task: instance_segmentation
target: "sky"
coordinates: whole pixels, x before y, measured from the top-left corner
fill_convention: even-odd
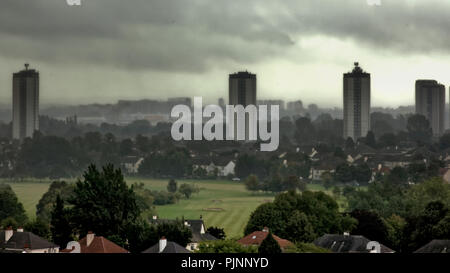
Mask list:
[[[219,97],[228,98],[228,74],[246,70],[257,74],[258,99],[302,100],[304,104],[315,103],[322,107],[342,107],[342,74],[351,71],[356,60],[372,77],[372,106],[392,107],[414,104],[414,85],[416,79],[435,79],[446,86],[450,86],[450,1],[442,0],[162,0],[81,0],[81,6],[68,6],[65,0],[0,0],[0,104],[9,104],[11,100],[12,73],[22,70],[24,62],[40,72],[40,104],[114,103],[120,99],[161,99],[178,96],[202,96],[205,103],[216,103]]]

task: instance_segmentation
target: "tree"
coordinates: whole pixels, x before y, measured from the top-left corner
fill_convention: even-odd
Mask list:
[[[90,165],[87,170],[83,175],[83,180],[78,179],[75,185],[74,193],[69,200],[70,207],[71,220],[76,230],[82,234],[92,231],[105,237],[117,235],[125,241],[127,226],[137,220],[141,212],[137,203],[136,196],[132,188],[128,187],[124,179],[120,169],[115,169],[113,165],[107,165],[99,172],[95,165]]]
[[[190,185],[185,183],[181,185],[180,186],[178,191],[182,194],[188,199],[191,197],[192,193],[196,192],[195,191],[195,189]]]
[[[352,169],[354,170],[353,175],[356,181],[361,184],[367,184],[370,180],[372,177],[372,171],[369,166],[365,163],[360,165],[359,165]]]
[[[372,148],[376,148],[376,142],[374,133],[372,131],[368,131],[368,132],[365,138],[365,144],[370,147]]]
[[[228,240],[220,240],[204,242],[201,242],[198,246],[199,249],[195,252],[200,253],[227,253],[225,254],[234,253],[257,253],[258,249],[254,246],[244,246],[240,244],[234,240],[226,239]]]
[[[335,186],[332,191],[334,196],[337,197],[339,197],[341,193],[341,189],[339,187]]]
[[[448,239],[450,235],[449,231],[450,231],[449,221],[450,213],[448,208],[442,202],[436,201],[428,204],[418,217],[410,217],[405,228],[405,235],[406,239],[403,245],[403,250],[408,251],[413,251],[426,244],[434,239]]]
[[[269,231],[268,235],[266,237],[258,248],[258,253],[261,254],[265,255],[272,254],[277,254],[282,252],[281,248],[277,241],[273,238],[272,233]]]
[[[300,241],[308,237],[311,230],[318,236],[328,233],[342,233],[345,231],[350,231],[356,223],[356,220],[339,212],[339,207],[334,199],[322,192],[314,192],[306,191],[299,193],[292,191],[288,191],[277,195],[273,203],[266,203],[259,206],[251,215],[245,229],[245,234],[247,235],[254,231],[262,230],[265,227],[269,227],[272,232],[283,238],[288,238],[292,241]],[[302,232],[292,233],[292,228],[301,227]],[[305,219],[311,224],[311,229]]]
[[[443,150],[450,148],[450,133],[448,133],[444,134],[444,135],[440,137],[439,142],[440,149]]]
[[[406,224],[406,220],[400,216],[394,214],[389,217],[390,218],[385,219],[385,223],[388,231],[388,236],[389,246],[394,249],[398,251],[402,250],[401,249],[402,242],[404,241],[404,231]]]
[[[368,211],[364,210],[354,210],[349,215],[359,221],[356,227],[352,232],[359,235],[362,235],[373,241],[377,241],[381,243],[386,244],[389,242],[388,237],[388,230],[382,218],[375,212]]]
[[[379,142],[380,146],[385,147],[392,147],[396,146],[398,142],[397,139],[396,135],[392,133],[388,133],[381,135],[378,142]]]
[[[210,227],[205,231],[220,240],[222,240],[226,238],[226,236],[225,232],[223,228],[215,227]]]
[[[407,123],[407,128],[409,139],[416,142],[420,145],[428,143],[431,141],[432,134],[432,130],[429,122],[425,116],[418,114],[416,114],[409,117]]]
[[[168,192],[175,193],[177,190],[177,183],[174,179],[170,179],[168,183],[167,188]]]
[[[287,247],[285,250],[285,253],[332,253],[332,251],[328,249],[322,248],[317,246],[312,243],[297,242],[294,246]]]
[[[342,183],[346,183],[350,182],[354,179],[353,174],[353,168],[347,164],[345,163],[339,164],[336,168],[334,176],[336,181],[338,181]]]
[[[41,198],[36,206],[36,216],[44,222],[49,223],[51,219],[51,212],[56,201],[58,194],[61,198],[61,199],[66,201],[70,196],[73,192],[74,186],[64,181],[55,181],[50,184],[50,186],[48,190]]]
[[[0,222],[8,218],[12,218],[20,225],[25,224],[28,218],[23,207],[22,203],[20,203],[16,195],[9,184],[0,184]]]
[[[57,195],[56,201],[54,205],[53,211],[51,213],[51,218],[50,229],[53,240],[56,244],[60,246],[60,248],[65,248],[66,244],[73,239],[73,235],[72,228],[70,224],[69,215],[69,211],[64,208],[64,202],[60,195]]]
[[[258,191],[260,188],[259,182],[257,176],[253,175],[251,175],[247,177],[244,183],[247,190],[252,191]]]
[[[306,214],[297,210],[294,211],[289,219],[285,229],[285,233],[290,235],[286,239],[298,242],[311,242],[316,238],[316,234],[314,232],[313,227],[309,221]]]
[[[191,241],[192,235],[191,229],[185,226],[183,220],[179,221],[178,220],[174,222],[162,223],[154,225],[154,230],[151,234],[154,244],[158,242],[160,238],[164,236],[167,240],[175,242],[183,246],[185,246]]]
[[[345,144],[345,148],[346,150],[350,150],[354,149],[355,145],[355,144],[352,138],[350,137],[349,136],[346,140]]]
[[[325,188],[325,189],[329,189],[333,184],[333,178],[332,174],[328,171],[327,171],[321,174],[322,183]]]
[[[415,185],[408,190],[404,198],[404,201],[409,209],[408,210],[408,214],[411,216],[419,216],[429,203],[434,202],[442,202],[446,207],[450,207],[450,185],[446,183],[440,178],[433,178],[425,181],[419,184]]]
[[[306,144],[312,142],[315,138],[315,129],[311,122],[311,120],[307,117],[301,117],[295,121],[296,130],[295,134],[295,138],[296,138],[298,144]]]
[[[386,180],[390,183],[395,184],[393,185],[403,186],[407,185],[408,181],[408,172],[404,168],[397,166],[392,169],[386,178]]]
[[[31,232],[36,235],[45,239],[50,240],[51,236],[51,234],[49,224],[39,219],[36,219],[32,221],[25,224],[24,229],[25,230]]]
[[[300,181],[298,177],[293,175],[289,175],[291,176],[285,177],[282,181],[282,190],[286,191],[291,190],[296,190],[300,185]],[[303,191],[305,188],[306,187],[303,187]]]

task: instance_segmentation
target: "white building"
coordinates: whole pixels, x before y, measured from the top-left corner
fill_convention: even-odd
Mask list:
[[[359,67],[359,63],[355,62],[355,66],[352,72],[344,74],[343,90],[344,92],[344,138],[346,139],[350,137],[355,141],[361,137],[365,137],[370,129],[371,84],[370,74],[365,72]]]
[[[22,140],[26,137],[32,137],[35,130],[39,130],[39,74],[35,69],[28,70],[28,64],[25,64],[25,70],[13,74],[13,111],[12,134],[13,138]]]

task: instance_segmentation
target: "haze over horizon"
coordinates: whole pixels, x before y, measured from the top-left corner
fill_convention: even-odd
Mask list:
[[[22,70],[24,62],[30,63],[30,68],[40,71],[41,105],[57,104],[115,103],[119,99],[162,99],[179,96],[203,96],[206,103],[215,103],[219,97],[228,98],[228,74],[244,70],[258,74],[258,99],[302,100],[305,105],[314,103],[322,107],[342,107],[342,75],[352,69],[355,61],[372,76],[372,107],[391,107],[414,105],[414,85],[416,79],[434,79],[448,87],[450,83],[450,39],[447,28],[450,23],[450,3],[436,0],[383,0],[381,6],[369,6],[366,0],[336,1],[332,0],[238,1],[216,1],[198,0],[178,1],[138,0],[128,1],[110,0],[82,1],[82,7],[69,7],[65,1],[43,0],[37,1],[3,0],[0,14],[0,104],[8,104],[11,99],[11,85],[12,73]]]

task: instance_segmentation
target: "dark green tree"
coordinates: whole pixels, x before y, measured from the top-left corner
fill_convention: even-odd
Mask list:
[[[73,235],[72,228],[70,224],[69,216],[69,212],[64,206],[64,202],[60,195],[57,195],[56,202],[54,203],[54,207],[51,213],[51,217],[50,228],[52,238],[54,243],[60,246],[60,248],[65,248],[65,247],[69,241],[73,240]]]
[[[343,163],[337,166],[335,171],[334,178],[335,180],[342,183],[346,183],[350,182],[354,179],[353,172],[353,168],[347,164],[345,163]]]
[[[38,218],[25,224],[24,229],[26,231],[32,232],[34,234],[40,237],[44,238],[48,240],[51,240],[51,236],[50,227],[48,223],[43,221]]]
[[[269,230],[269,232],[267,236],[262,242],[260,246],[258,248],[258,253],[264,255],[277,254],[282,252],[281,248],[277,241],[273,238],[272,234]]]
[[[49,223],[51,218],[51,212],[56,201],[57,196],[60,195],[61,199],[67,200],[73,192],[74,186],[64,181],[55,181],[50,184],[50,186],[48,190],[41,198],[36,206],[36,216],[43,221]]]
[[[116,235],[126,241],[126,230],[128,225],[137,220],[141,212],[137,202],[136,194],[126,183],[120,169],[115,169],[113,165],[107,165],[99,172],[94,165],[90,165],[83,176],[83,180],[78,180],[75,187],[73,196],[69,200],[71,216],[71,221],[78,232],[83,235],[90,231],[92,231],[99,235],[107,237]]]
[[[12,218],[20,225],[25,224],[28,218],[23,207],[22,203],[20,203],[16,195],[9,184],[0,184],[0,223],[7,218]]]
[[[167,188],[168,192],[175,193],[177,190],[177,183],[174,179],[170,179],[168,183]]]
[[[256,191],[260,190],[260,185],[257,176],[253,175],[251,175],[247,177],[244,183],[247,190],[252,191]]]
[[[375,149],[376,147],[376,142],[374,133],[372,131],[368,131],[368,132],[365,138],[365,144],[370,147]]]
[[[353,172],[354,179],[359,183],[362,184],[367,184],[370,180],[372,177],[372,171],[368,165],[364,163],[354,167]]]
[[[195,191],[195,189],[190,185],[185,183],[181,185],[180,186],[178,191],[182,194],[183,194],[188,200],[191,196]]]
[[[362,235],[373,241],[377,241],[384,244],[389,244],[388,235],[388,230],[382,218],[375,212],[368,211],[364,210],[354,210],[349,215],[359,221],[356,227],[352,232],[358,235]]]
[[[226,236],[225,232],[223,228],[215,227],[210,227],[205,231],[220,240],[222,240],[226,238]]]
[[[420,145],[428,143],[430,143],[432,135],[432,130],[429,122],[425,116],[418,114],[416,114],[409,117],[407,123],[407,127],[408,135],[411,141],[415,141],[416,142]]]

